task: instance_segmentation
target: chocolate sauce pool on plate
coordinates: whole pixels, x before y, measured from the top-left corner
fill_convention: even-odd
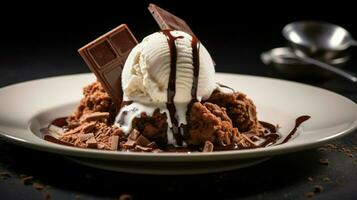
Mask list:
[[[304,122],[311,118],[310,116],[305,115],[303,116],[298,117],[295,121],[295,125],[293,129],[288,135],[280,144],[282,144],[288,142],[296,132],[298,127]]]

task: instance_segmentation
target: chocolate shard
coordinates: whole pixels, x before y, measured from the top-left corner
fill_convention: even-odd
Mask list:
[[[149,6],[148,8],[150,12],[153,16],[156,21],[162,30],[167,29],[179,30],[187,33],[191,35],[195,36],[195,35],[191,29],[184,20],[159,7],[154,4],[149,4]]]
[[[60,140],[54,137],[49,135],[45,135],[44,138],[44,140],[54,143],[62,145],[70,146],[74,146],[73,144],[66,142]]]
[[[124,148],[131,148],[135,146],[136,144],[137,143],[133,140],[128,140],[123,144]]]
[[[143,147],[147,147],[150,143],[150,142],[145,136],[141,135],[139,135],[136,140],[136,144],[141,146]]]
[[[214,146],[210,141],[206,141],[203,148],[202,152],[212,152],[214,148]]]
[[[93,130],[96,126],[96,122],[93,122],[83,125],[83,127],[81,131],[84,133],[87,133]]]
[[[109,112],[95,112],[93,113],[89,113],[91,114],[84,115],[84,117],[83,121],[98,121],[104,119],[108,119],[109,117]]]
[[[136,129],[133,129],[129,135],[128,138],[128,140],[131,140],[136,141],[139,136],[140,136],[140,132]]]
[[[93,137],[92,137],[86,141],[87,148],[97,148],[98,143],[97,142],[95,138]]]
[[[116,136],[111,136],[109,139],[110,143],[111,147],[110,145],[111,150],[116,150],[118,149],[119,137],[120,136],[114,135]]]
[[[135,47],[138,42],[129,29],[126,24],[122,24],[117,27],[81,48],[78,51],[88,66],[95,75],[106,91],[113,99],[118,108],[121,105],[122,99],[121,75],[124,64],[129,54],[133,47]]]

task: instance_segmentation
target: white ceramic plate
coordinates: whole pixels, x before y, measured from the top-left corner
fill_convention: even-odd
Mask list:
[[[81,74],[41,79],[17,84],[0,89],[0,136],[6,140],[27,147],[63,155],[77,162],[91,166],[111,170],[139,173],[166,174],[185,174],[213,172],[241,168],[261,162],[274,155],[297,151],[318,146],[347,134],[357,127],[357,107],[355,103],[344,97],[329,91],[298,83],[268,78],[241,75],[217,73],[217,81],[234,88],[247,94],[256,103],[259,120],[267,121],[281,126],[280,132],[285,135],[293,128],[296,117],[303,115],[310,115],[311,119],[305,122],[300,128],[298,136],[284,144],[265,148],[247,150],[214,152],[210,153],[162,153],[158,154],[150,153],[120,152],[85,149],[64,146],[48,142],[40,138],[39,128],[46,126],[52,119],[68,115],[73,111],[76,105],[82,97],[82,88],[96,79],[92,74]]]

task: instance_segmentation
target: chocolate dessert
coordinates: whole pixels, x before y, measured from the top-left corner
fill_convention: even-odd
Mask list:
[[[139,43],[126,25],[121,25],[80,49],[79,53],[96,76],[98,81],[85,87],[83,91],[84,96],[74,113],[68,117],[54,120],[45,131],[44,139],[61,144],[84,148],[125,151],[152,152],[169,152],[198,151],[207,152],[223,150],[233,150],[257,148],[275,145],[281,137],[277,132],[277,127],[266,122],[258,121],[256,108],[252,100],[245,95],[215,81],[215,64],[207,50],[188,26],[185,21],[150,3],[149,9],[159,24],[162,30],[147,36]],[[304,116],[296,121],[296,127],[283,142],[289,140],[295,132],[298,125],[310,117]]]

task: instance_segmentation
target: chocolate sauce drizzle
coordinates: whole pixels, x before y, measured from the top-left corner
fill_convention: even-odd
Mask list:
[[[177,144],[181,146],[183,142],[183,137],[181,133],[180,125],[178,123],[177,115],[177,111],[174,103],[174,99],[176,92],[176,82],[177,60],[177,51],[175,43],[175,40],[185,38],[182,36],[174,37],[171,33],[172,30],[160,30],[166,36],[168,44],[170,51],[170,71],[168,87],[167,94],[167,101],[166,105],[170,115],[173,133]],[[198,80],[200,64],[199,59],[199,52],[200,44],[198,39],[194,36],[192,36],[191,47],[192,47],[193,65],[193,79],[191,91],[191,100],[188,106],[188,110],[193,103],[198,101],[197,98],[197,94]]]
[[[225,88],[231,90],[233,91],[231,92],[235,92],[236,91],[232,88],[226,85],[222,84],[218,82],[215,83],[220,87]]]
[[[167,101],[166,105],[170,115],[172,126],[172,130],[175,138],[178,145],[182,145],[183,139],[179,126],[177,118],[177,111],[174,103],[174,99],[176,92],[176,82],[177,60],[177,51],[176,47],[175,42],[176,39],[183,38],[183,36],[175,37],[171,34],[171,30],[162,30],[161,32],[166,36],[170,51],[170,72],[168,84],[167,95]]]
[[[291,132],[288,135],[280,144],[282,144],[288,142],[290,140],[297,130],[298,127],[304,122],[311,118],[310,116],[305,115],[303,116],[298,117],[295,121],[295,125]]]
[[[200,64],[199,59],[199,53],[200,45],[199,41],[196,37],[192,35],[192,39],[191,44],[193,60],[193,79],[191,93],[191,104],[198,101],[197,98],[198,81]]]

